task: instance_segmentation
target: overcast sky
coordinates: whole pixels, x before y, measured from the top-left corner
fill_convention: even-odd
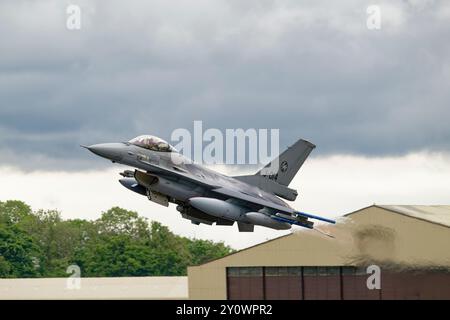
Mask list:
[[[110,172],[111,164],[96,158],[78,145],[127,140],[140,134],[154,134],[168,139],[175,128],[192,129],[194,120],[203,120],[205,128],[280,128],[281,148],[302,137],[314,142],[317,147],[310,162],[341,157],[350,163],[348,170],[357,166],[382,174],[379,168],[392,161],[403,161],[415,169],[407,176],[413,181],[429,181],[430,164],[441,164],[435,180],[448,174],[446,163],[450,149],[450,2],[429,0],[379,1],[349,0],[345,1],[255,0],[111,1],[89,0],[2,0],[0,5],[0,168],[3,173],[0,183],[0,201],[12,196],[20,197],[23,187],[33,191],[36,204],[52,207],[51,201],[39,190],[53,190],[53,202],[73,213],[63,199],[70,197],[54,184],[42,186],[44,177],[51,175],[62,185],[68,175],[97,177],[92,169]],[[381,10],[381,30],[369,30],[366,25],[367,5],[378,4]],[[67,30],[67,4],[78,4],[81,9],[81,30]],[[307,199],[310,209],[330,209],[336,204],[331,201],[328,207],[313,202],[338,193],[342,186],[336,185],[336,189],[328,188],[314,190],[323,193]],[[393,202],[450,201],[419,188],[416,195]],[[70,195],[76,197],[83,194],[83,183],[93,183],[88,179],[70,189]],[[391,187],[382,185],[379,191],[387,196],[395,193]],[[342,202],[351,203],[352,196],[341,195]],[[115,176],[102,185],[117,184]],[[116,204],[112,197],[103,207]],[[340,207],[342,211],[353,208],[354,204]],[[175,216],[174,209],[161,209]],[[14,177],[14,189],[7,181]],[[88,196],[84,201],[88,207],[91,200]],[[450,195],[450,190],[445,188],[440,191]],[[339,178],[352,177],[344,172]],[[310,174],[320,174],[311,168]]]

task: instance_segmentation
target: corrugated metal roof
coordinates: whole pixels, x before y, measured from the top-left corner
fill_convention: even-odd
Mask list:
[[[450,227],[450,205],[373,205],[345,214],[344,217],[346,217],[374,206],[418,219],[448,227]],[[252,249],[259,246],[264,245],[270,242],[279,240],[284,237],[293,236],[292,229],[291,233],[285,234],[257,244],[234,252],[223,257],[217,258],[198,265],[199,266],[214,262],[214,261],[221,260],[235,254]]]
[[[415,218],[450,227],[450,205],[376,205],[376,206]]]

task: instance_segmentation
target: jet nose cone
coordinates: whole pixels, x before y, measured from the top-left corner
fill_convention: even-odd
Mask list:
[[[89,146],[82,146],[99,156],[115,161],[118,161],[122,159],[122,153],[124,146],[122,143],[104,143],[102,144],[97,144]]]

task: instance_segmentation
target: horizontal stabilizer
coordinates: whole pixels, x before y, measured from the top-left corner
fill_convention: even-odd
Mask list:
[[[273,194],[290,201],[295,201],[298,194],[295,189],[291,189],[272,180],[267,179],[265,176],[257,175],[246,175],[244,176],[234,176],[233,178],[257,187],[265,191]]]

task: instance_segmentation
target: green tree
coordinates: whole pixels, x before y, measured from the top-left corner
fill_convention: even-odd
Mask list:
[[[7,261],[0,253],[0,278],[6,278],[10,276],[12,267],[9,261]],[[0,227],[1,229],[1,225]]]
[[[212,260],[217,259],[233,252],[233,250],[222,242],[217,243],[207,240],[189,240],[188,247],[192,257],[191,265],[198,265],[206,262]]]
[[[170,276],[175,275],[186,275],[187,267],[192,258],[190,253],[186,245],[186,239],[173,234],[167,227],[157,222],[151,222],[151,247],[153,250],[155,265],[154,275],[166,275]]]
[[[115,235],[110,237],[104,238],[99,242],[92,243],[83,251],[79,253],[76,262],[81,268],[84,276],[102,276],[106,277],[111,276],[141,276],[152,275],[154,271],[152,251],[149,247],[136,241],[130,241],[130,237],[123,235]]]
[[[5,277],[32,277],[38,275],[38,271],[35,265],[36,256],[38,255],[38,249],[29,236],[18,227],[10,223],[0,223],[0,276]]]
[[[15,200],[9,200],[5,202],[0,202],[0,221],[15,223],[18,223],[31,216],[32,212],[31,207],[21,201]]]
[[[131,211],[117,207],[114,207],[103,213],[100,219],[96,220],[96,224],[98,228],[99,233],[106,235],[118,235],[118,234],[130,236],[132,238],[141,239],[145,239],[149,237],[148,228],[148,223],[145,218],[139,217],[138,212]]]
[[[204,240],[190,239],[173,234],[167,227],[157,222],[150,223],[136,212],[114,207],[103,213],[100,218],[94,221],[80,220],[64,220],[59,212],[54,210],[40,210],[33,212],[29,206],[20,201],[0,202],[0,277],[24,277],[39,276],[46,277],[67,276],[65,272],[68,265],[76,263],[81,267],[82,276],[139,276],[186,275],[187,266],[205,262],[222,256],[231,252],[231,249],[223,244]]]
[[[62,220],[59,212],[54,210],[39,210],[33,214],[33,216],[22,221],[19,225],[28,232],[35,242],[39,244],[41,254],[39,258],[39,267],[41,273],[47,276],[60,276],[64,275],[61,268],[66,269],[60,264],[63,263],[60,258],[65,254],[60,249],[60,245],[63,241],[63,237],[60,225]]]

